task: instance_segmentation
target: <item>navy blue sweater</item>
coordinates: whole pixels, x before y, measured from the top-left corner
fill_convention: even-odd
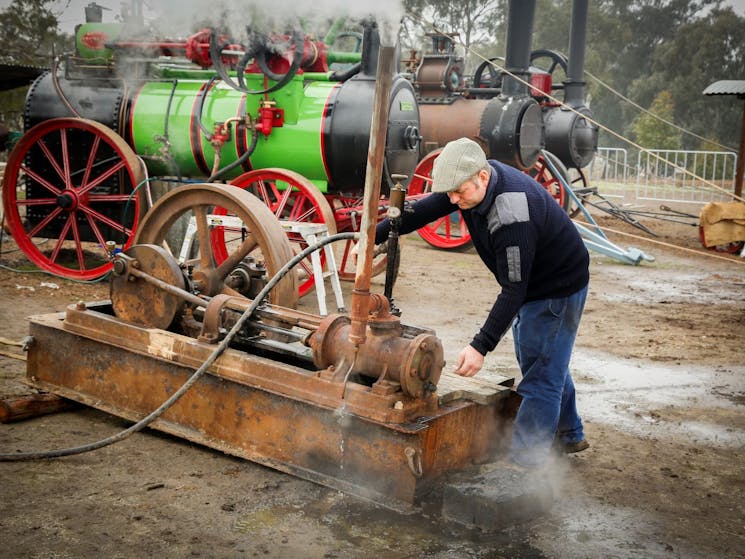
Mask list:
[[[477,252],[501,286],[501,290],[483,326],[470,344],[483,355],[493,350],[508,328],[524,302],[569,296],[585,287],[589,281],[589,255],[576,228],[567,215],[545,189],[525,173],[496,161],[489,160],[492,171],[484,199],[479,205],[462,213]],[[459,209],[444,193],[434,193],[412,204],[410,210],[403,212],[400,234],[412,232]],[[375,243],[379,244],[387,239],[390,228],[387,218],[377,225]]]

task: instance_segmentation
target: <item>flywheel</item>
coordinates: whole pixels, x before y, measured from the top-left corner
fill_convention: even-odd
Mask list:
[[[193,289],[202,295],[211,296],[221,293],[236,294],[226,284],[226,280],[250,262],[252,268],[265,269],[265,278],[272,278],[293,256],[292,248],[278,220],[264,203],[248,192],[233,186],[203,183],[179,187],[159,199],[140,224],[133,243],[163,246],[171,253],[192,283]],[[296,275],[288,272],[269,294],[269,299],[272,304],[293,308],[297,305],[298,292]],[[224,234],[235,236],[235,242],[227,243],[231,250],[221,259],[216,259],[211,241],[214,229],[225,227]],[[229,219],[230,227],[225,225]]]

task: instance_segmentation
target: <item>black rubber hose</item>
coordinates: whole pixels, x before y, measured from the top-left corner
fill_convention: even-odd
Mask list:
[[[300,68],[302,60],[304,48],[304,39],[302,34],[297,30],[293,30],[293,38],[295,46],[295,52],[289,69],[284,75],[275,73],[269,68],[266,60],[266,56],[268,52],[266,45],[261,47],[256,54],[255,59],[259,67],[266,76],[277,83],[268,89],[269,92],[279,89],[288,83],[295,75]]]
[[[178,80],[173,80],[170,94],[166,109],[164,127],[164,132],[163,136],[167,142],[169,139],[169,125],[171,109],[176,89],[178,84]],[[202,107],[200,105],[199,116],[201,121],[201,111]]]
[[[251,126],[252,134],[252,141],[248,148],[238,159],[222,168],[209,177],[208,177],[206,182],[214,182],[236,167],[243,164],[252,154],[257,146],[258,138],[258,132],[254,126]]]
[[[241,59],[236,69],[237,83],[229,76],[222,61],[221,52],[223,45],[218,45],[217,33],[213,29],[210,34],[210,44],[209,49],[211,61],[215,70],[221,79],[230,87],[242,93],[250,95],[260,95],[272,92],[281,88],[289,82],[296,73],[302,59],[302,35],[300,35],[300,43],[299,56],[297,50],[290,69],[279,82],[272,86],[264,89],[256,90],[250,90],[246,87],[243,75],[245,71],[245,67],[252,58],[256,57],[258,64],[258,53],[263,47],[253,47],[248,49]],[[297,67],[293,70],[298,55]]]
[[[198,108],[196,112],[196,117],[198,125],[204,135],[208,138],[212,138],[212,131],[205,126],[202,121],[202,115],[205,102],[211,88],[216,81],[220,78],[213,76],[208,81],[203,90],[201,91]]]
[[[210,34],[209,51],[212,64],[220,78],[228,85],[232,88],[243,93],[248,93],[244,87],[242,88],[232,80],[228,74],[222,61],[221,51],[225,45],[219,45],[218,42],[217,32],[213,29]]]
[[[254,299],[225,337],[207,359],[183,385],[160,406],[148,415],[127,429],[104,439],[76,447],[43,452],[35,452],[10,454],[6,453],[0,454],[0,462],[12,462],[42,460],[74,455],[96,450],[123,440],[148,426],[165,412],[199,380],[207,370],[227,348],[229,344],[269,293],[288,272],[313,252],[332,242],[357,238],[357,233],[346,232],[333,235],[325,238],[313,245],[307,247],[284,265],[269,281],[266,285]]]
[[[332,72],[329,76],[329,81],[334,81],[343,82],[355,75],[359,72],[362,66],[362,62],[358,62],[353,65],[349,68],[345,70],[341,71],[336,71]]]

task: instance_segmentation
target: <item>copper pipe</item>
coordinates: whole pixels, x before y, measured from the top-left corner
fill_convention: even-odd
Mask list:
[[[385,146],[394,63],[394,46],[381,46],[379,51],[370,135],[363,203],[363,212],[360,230],[360,250],[351,302],[349,341],[356,347],[365,342],[369,305],[370,289],[372,274],[375,229],[377,221]]]

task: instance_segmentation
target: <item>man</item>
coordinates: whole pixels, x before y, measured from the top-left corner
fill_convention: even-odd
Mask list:
[[[574,386],[568,367],[587,292],[589,277],[589,256],[582,240],[571,220],[544,188],[526,174],[493,160],[487,161],[479,144],[467,138],[461,138],[447,144],[434,163],[432,194],[411,205],[411,211],[404,212],[400,232],[409,233],[460,208],[478,254],[496,278],[501,290],[483,326],[458,356],[455,373],[469,377],[478,373],[488,352],[494,348],[512,324],[515,352],[523,376],[516,391],[523,397],[516,417],[509,458],[519,466],[530,468],[544,466],[555,440],[567,452],[576,452],[589,447],[576,407]],[[390,227],[385,219],[376,229],[376,244],[386,240]]]

